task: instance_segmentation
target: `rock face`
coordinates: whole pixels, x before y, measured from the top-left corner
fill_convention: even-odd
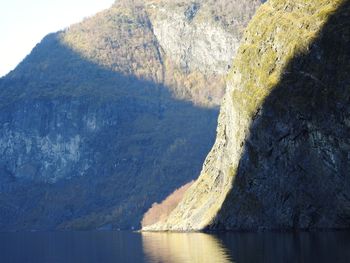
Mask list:
[[[350,179],[349,174],[350,124],[349,120],[350,114],[350,66],[348,62],[350,57],[350,26],[348,22],[350,11],[349,1],[310,1],[270,0],[259,9],[249,25],[228,78],[227,91],[220,113],[215,145],[206,159],[201,175],[186,193],[182,201],[166,220],[149,227],[144,230],[186,230],[223,229],[240,230],[273,229],[350,228]]]
[[[244,29],[257,8],[261,4],[259,0],[231,1],[224,0],[218,1],[209,0],[201,1],[177,0],[173,1],[167,0],[137,0],[129,1],[124,0],[116,2],[113,7],[80,24],[74,25],[61,34],[62,42],[83,57],[120,73],[130,75],[165,84],[177,98],[191,101],[197,105],[208,107],[214,107],[219,105],[224,94],[225,84],[224,78],[231,65]]]
[[[238,16],[239,12],[229,15],[216,7],[212,1],[201,1],[200,5],[190,1],[118,1],[110,8],[63,31],[46,36],[16,69],[0,80],[0,230],[122,228],[137,227],[142,215],[152,203],[161,200],[174,189],[191,180],[200,170],[201,163],[212,145],[218,112],[217,108],[224,90],[224,77],[241,36],[241,31],[260,2],[248,0],[240,10],[246,15]],[[215,59],[209,60],[203,55],[213,53]],[[207,34],[199,34],[207,25],[210,29]]]

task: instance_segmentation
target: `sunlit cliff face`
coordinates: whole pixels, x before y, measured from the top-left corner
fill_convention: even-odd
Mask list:
[[[198,105],[209,107],[216,107],[220,104],[225,88],[225,77],[232,63],[232,59],[236,53],[244,28],[260,3],[258,0],[247,0],[242,4],[238,0],[232,1],[223,0],[218,4],[208,0],[195,4],[188,0],[174,1],[118,1],[113,7],[70,27],[60,34],[62,43],[83,57],[99,65],[127,76],[134,76],[168,86],[177,98],[191,101]],[[228,4],[233,11],[230,13],[222,6]]]
[[[297,214],[294,218],[299,218],[300,212],[297,207],[295,212],[283,211],[283,205],[275,200],[283,200],[285,194],[289,198],[289,193],[284,193],[280,181],[287,186],[294,185],[294,189],[290,189],[296,199],[289,200],[292,211],[298,206],[298,202],[318,202],[318,193],[313,193],[314,197],[311,201],[306,198],[300,201],[295,189],[305,186],[292,180],[307,173],[311,183],[318,180],[313,174],[316,167],[324,166],[322,179],[333,176],[334,171],[329,172],[327,165],[334,160],[332,156],[323,161],[321,152],[340,152],[339,147],[328,138],[327,125],[320,125],[317,115],[328,107],[339,117],[340,113],[328,101],[333,93],[340,93],[331,97],[335,101],[346,93],[346,81],[339,81],[343,76],[339,72],[339,78],[332,72],[324,68],[318,69],[315,65],[333,59],[321,56],[331,49],[323,37],[324,27],[329,27],[328,22],[346,1],[292,1],[271,0],[261,6],[247,28],[231,70],[227,79],[227,89],[220,112],[216,142],[205,162],[200,176],[186,193],[185,197],[171,214],[166,222],[147,227],[146,230],[200,230],[214,224],[220,224],[225,229],[225,220],[232,220],[230,228],[244,228],[257,227],[267,222],[258,222],[265,214],[265,208],[272,212],[270,218],[278,217],[278,223],[269,222],[269,227],[293,226],[299,219],[293,219],[292,213]],[[299,170],[297,156],[309,157],[311,155],[315,156],[307,162],[309,171]],[[290,138],[285,142],[281,139],[282,143],[276,142],[275,134],[281,133],[281,130],[288,130]],[[339,21],[333,22],[339,31],[344,30],[343,36],[338,44],[346,43],[346,30],[342,25],[343,17]],[[314,75],[324,71],[321,78],[329,74],[328,83],[329,90],[325,89],[324,84]],[[300,124],[306,127],[309,138],[302,141],[298,132]],[[344,49],[330,54],[335,58],[333,63],[337,63],[337,57],[348,55]],[[314,53],[310,54],[313,44],[320,38],[326,44],[319,48],[315,46]],[[281,209],[281,215],[274,215],[272,202],[276,202]],[[227,205],[220,220],[215,221],[225,201]],[[309,121],[297,116],[300,112],[304,115],[312,113]],[[345,128],[335,117],[332,125],[338,125],[340,130]],[[307,226],[314,221],[301,219],[301,226]],[[323,130],[317,135],[313,126],[318,126]],[[343,165],[344,157],[339,157],[337,166]],[[323,97],[322,92],[329,92],[330,96]],[[234,197],[226,200],[230,191]],[[305,151],[305,140],[310,147]],[[271,154],[276,152],[280,154],[270,158]],[[335,173],[340,174],[347,170],[343,169]],[[289,176],[285,170],[292,168]],[[235,214],[232,210],[233,204],[237,210]],[[311,105],[308,113],[305,105]],[[331,190],[320,188],[320,192]],[[328,118],[327,111],[322,118]],[[290,179],[294,184],[287,184]],[[258,130],[254,125],[260,125]],[[286,98],[287,90],[290,95]],[[272,125],[276,128],[269,130]],[[309,94],[312,89],[314,94]],[[238,180],[239,173],[242,177]],[[265,197],[270,195],[270,200]]]

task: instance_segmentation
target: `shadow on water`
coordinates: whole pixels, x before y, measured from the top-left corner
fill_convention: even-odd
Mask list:
[[[144,262],[141,239],[138,234],[127,232],[105,232],[40,232],[4,233],[0,233],[0,262],[5,263],[99,263],[116,263],[129,262],[131,263]]]
[[[350,253],[349,249],[350,243],[350,232],[321,232],[315,233],[309,232],[291,233],[275,232],[265,233],[229,233],[219,234],[217,237],[224,246],[227,252],[233,260],[233,262],[240,263],[252,263],[256,262],[267,263],[277,262],[294,263],[298,262],[317,263],[327,263],[332,262],[345,263],[350,261]]]
[[[251,124],[249,134],[244,143],[244,149],[232,188],[217,217],[216,222],[212,227],[234,229],[279,228],[341,228],[350,226],[350,121],[350,22],[350,1],[345,2],[333,13],[309,48],[307,54],[301,54],[293,58],[285,69],[282,78],[262,104]]]
[[[63,44],[58,33],[48,35],[17,68],[0,81],[0,135],[5,138],[10,134],[17,134],[15,139],[8,139],[11,149],[0,156],[0,229],[4,231],[15,230],[29,230],[65,228],[84,229],[93,229],[103,226],[110,228],[138,228],[143,213],[155,202],[159,202],[175,189],[193,179],[200,171],[203,161],[215,138],[215,131],[218,110],[198,107],[189,102],[179,100],[173,97],[168,87],[151,81],[115,72],[86,59]],[[70,140],[78,137],[80,143],[70,156]],[[42,146],[43,142],[49,146],[46,151]],[[26,141],[30,142],[31,148],[26,147]],[[54,179],[57,183],[46,183]]]

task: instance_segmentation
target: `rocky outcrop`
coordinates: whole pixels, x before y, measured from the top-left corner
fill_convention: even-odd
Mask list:
[[[185,194],[184,198],[166,220],[144,229],[147,230],[174,230],[181,231],[211,229],[237,229],[241,230],[272,229],[348,228],[350,224],[350,190],[349,163],[350,131],[349,120],[350,112],[349,99],[350,93],[349,62],[350,27],[348,20],[350,13],[349,1],[308,1],[270,0],[259,9],[247,29],[228,78],[227,92],[220,112],[216,142],[205,162],[200,177]]]
[[[202,1],[200,6],[188,1],[121,1],[116,2],[111,8],[57,33],[49,34],[33,50],[16,69],[0,80],[0,230],[128,228],[137,227],[142,215],[151,204],[161,200],[174,189],[191,180],[200,170],[201,165],[214,140],[214,133],[218,112],[217,107],[223,94],[225,73],[241,35],[241,31],[258,5],[257,1],[247,1],[242,10],[248,15],[230,15],[218,9],[213,1]],[[208,60],[205,56],[196,58],[198,53],[215,54],[215,61]],[[210,27],[209,33],[200,35],[198,31]],[[167,34],[166,30],[176,26],[180,29]],[[228,49],[229,55],[223,56]]]
[[[110,9],[109,9],[79,24],[71,26],[67,31],[61,33],[62,42],[87,59],[113,70],[124,74],[131,75],[167,85],[178,99],[189,100],[198,105],[209,107],[218,106],[224,93],[226,74],[231,65],[244,29],[257,8],[260,4],[260,0],[230,1],[225,0],[217,2],[212,0],[198,1],[178,0],[174,1],[166,0],[156,1],[150,0],[144,1],[140,0],[128,1],[117,1]]]

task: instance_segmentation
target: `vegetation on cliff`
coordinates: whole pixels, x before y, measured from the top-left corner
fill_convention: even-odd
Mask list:
[[[141,222],[141,226],[144,227],[150,225],[151,225],[157,222],[164,221],[175,208],[182,199],[184,194],[187,190],[193,183],[195,181],[190,181],[192,182],[187,183],[179,188],[180,189],[177,189],[172,193],[163,201],[159,204],[157,203],[153,203],[151,208],[145,213]]]

